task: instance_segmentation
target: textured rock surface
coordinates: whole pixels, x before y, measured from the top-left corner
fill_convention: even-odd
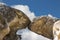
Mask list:
[[[0,13],[0,40],[4,40],[3,39],[10,31],[9,27],[7,23],[7,21]]]
[[[16,32],[18,29],[22,29],[26,27],[30,24],[30,20],[29,19],[23,12],[13,8],[3,5],[0,4],[0,14],[7,19],[8,24],[10,29],[10,33],[9,34],[5,36],[4,40],[17,40],[17,37]]]
[[[48,38],[53,39],[53,25],[56,20],[50,17],[46,16],[42,17],[41,17],[37,19],[32,23],[30,25],[28,28],[32,31],[40,35],[42,35]]]
[[[53,26],[53,28],[54,40],[60,40],[60,20],[59,20],[55,22]]]

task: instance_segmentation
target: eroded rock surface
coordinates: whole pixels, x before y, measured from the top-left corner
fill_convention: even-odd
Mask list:
[[[7,23],[7,21],[0,13],[0,40],[4,40],[3,39],[10,31],[9,27]]]
[[[44,16],[42,17],[41,17],[32,22],[28,28],[32,31],[40,35],[44,36],[48,38],[53,39],[53,24],[56,23],[54,22],[58,20],[57,18],[56,20],[48,16]]]
[[[4,37],[4,40],[17,40],[18,36],[17,38],[16,32],[18,29],[22,29],[27,27],[30,23],[31,22],[27,16],[21,11],[10,7],[5,5],[1,5],[0,3],[0,14],[4,17],[5,17],[9,26],[10,30],[9,34]],[[6,32],[7,32],[7,31],[6,30]]]

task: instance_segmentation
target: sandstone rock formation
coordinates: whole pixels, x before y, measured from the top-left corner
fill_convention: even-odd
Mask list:
[[[28,28],[32,31],[38,34],[46,37],[51,39],[55,38],[53,36],[53,24],[56,23],[54,22],[58,20],[56,18],[56,20],[52,18],[48,16],[45,16],[41,17],[32,22]]]
[[[1,5],[0,3],[0,13],[5,19],[6,17],[7,22],[9,26],[10,30],[9,34],[4,37],[4,40],[17,40],[18,36],[17,38],[16,32],[18,29],[22,29],[27,27],[30,23],[31,22],[27,16],[21,11],[10,7],[5,5]],[[6,30],[6,32],[7,32],[7,31]],[[0,32],[0,34],[1,34],[1,33]]]

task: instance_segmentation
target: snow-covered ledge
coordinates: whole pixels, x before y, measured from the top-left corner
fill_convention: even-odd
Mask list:
[[[25,29],[19,30],[17,31],[17,35],[21,35],[22,39],[20,40],[52,40],[50,39],[49,39],[41,35],[39,35],[31,31],[27,28]]]

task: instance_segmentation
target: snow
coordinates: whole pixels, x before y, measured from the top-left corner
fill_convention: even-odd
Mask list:
[[[20,30],[17,31],[17,35],[21,35],[22,39],[20,40],[51,40],[47,38],[37,34],[31,31],[27,28],[24,29]]]

